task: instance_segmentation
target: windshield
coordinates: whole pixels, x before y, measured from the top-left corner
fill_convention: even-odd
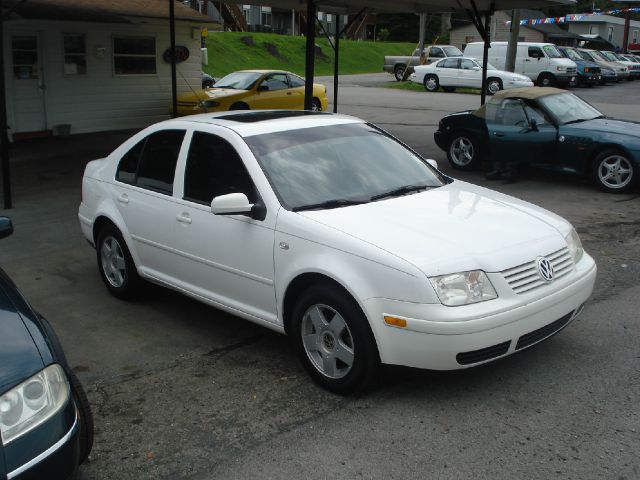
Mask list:
[[[588,52],[582,51],[578,51],[579,55],[586,60],[591,61],[595,61],[594,57]]]
[[[605,58],[611,62],[617,62],[618,60],[618,59],[613,53],[609,52],[600,52]]]
[[[234,72],[222,78],[215,83],[213,87],[216,88],[227,88],[243,90],[248,90],[252,88],[255,83],[262,75],[262,73],[256,72]]]
[[[369,202],[374,198],[404,187],[412,187],[416,190],[442,186],[446,180],[428,165],[421,157],[371,125],[358,123],[308,128],[245,137],[246,142],[260,163],[276,194],[285,207],[296,210],[329,202],[333,204],[324,208],[340,207],[349,202]],[[397,194],[410,193],[408,189]]]
[[[543,50],[549,58],[561,58],[563,57],[560,53],[555,46],[549,45],[544,45],[542,48]]]
[[[601,52],[597,51],[593,51],[589,53],[599,61],[609,62],[610,60],[603,56]]]
[[[603,117],[602,113],[578,97],[569,92],[560,94],[550,95],[542,97],[538,100],[540,104],[556,118],[560,124],[574,123],[586,120]]]
[[[577,61],[581,61],[584,59],[575,50],[568,48],[564,49],[563,48],[563,52],[567,54],[565,55],[572,60]]]
[[[458,48],[454,47],[442,47],[447,57],[452,57],[463,56],[463,53]]]

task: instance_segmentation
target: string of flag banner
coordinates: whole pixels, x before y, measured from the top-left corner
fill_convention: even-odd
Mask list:
[[[635,8],[616,9],[605,11],[600,11],[591,13],[573,14],[558,17],[536,18],[524,19],[520,20],[520,25],[525,26],[530,25],[551,24],[564,23],[574,21],[578,21],[590,16],[597,15],[595,16],[604,15],[613,15],[630,12],[632,13],[636,13],[640,12],[640,7],[633,7]],[[511,24],[511,20],[504,23],[507,25]]]

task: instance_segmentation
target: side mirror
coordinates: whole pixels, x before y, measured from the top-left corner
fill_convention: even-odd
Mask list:
[[[7,217],[0,217],[0,238],[4,238],[10,236],[13,232],[13,227],[11,219]]]
[[[253,206],[254,205],[249,203],[247,196],[243,193],[233,193],[224,195],[213,198],[211,205],[211,209],[214,214],[219,215],[235,215],[239,214],[241,215],[251,213]]]
[[[538,127],[536,119],[531,118],[529,124],[529,130],[532,131],[538,131]]]
[[[267,85],[260,85],[258,88],[258,92],[270,91],[269,90],[269,86]]]
[[[436,161],[432,159],[426,159],[427,163],[435,169],[438,170],[438,166],[437,161]]]

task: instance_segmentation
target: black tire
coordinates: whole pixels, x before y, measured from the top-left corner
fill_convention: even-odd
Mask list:
[[[488,80],[487,78],[486,89],[486,93],[489,95],[493,95],[499,91],[503,89],[503,84],[501,79],[497,78],[489,78]]]
[[[454,169],[462,171],[468,171],[477,169],[481,162],[480,159],[481,155],[479,143],[475,137],[467,131],[453,131],[448,137],[446,153],[450,164]],[[470,153],[471,159],[466,158],[465,152]]]
[[[107,224],[98,231],[96,246],[98,268],[102,279],[110,293],[118,298],[128,300],[139,296],[142,291],[143,281],[139,276],[134,262],[127,246],[119,230],[113,224]],[[105,269],[109,269],[108,273]]]
[[[538,86],[547,87],[551,87],[555,86],[556,82],[556,80],[553,74],[545,72],[546,73],[541,73],[538,78],[537,81]]]
[[[294,346],[303,365],[314,381],[324,388],[335,393],[346,394],[365,389],[373,384],[379,371],[380,361],[376,343],[368,321],[360,308],[353,298],[340,288],[329,284],[318,284],[304,291],[297,300],[292,313],[291,333]],[[311,313],[316,306],[319,310],[325,329],[318,329]],[[348,352],[345,346],[351,348],[351,365],[340,361],[338,351]],[[303,335],[311,345],[306,347]],[[315,335],[318,341],[310,340]],[[346,325],[345,329],[335,325]],[[330,371],[325,373],[321,370],[326,369]],[[321,361],[324,366],[318,366]]]
[[[437,76],[432,74],[425,75],[425,76],[423,80],[423,85],[426,91],[432,92],[436,92],[438,90],[439,86],[439,80]]]
[[[608,149],[601,152],[594,158],[592,170],[592,181],[602,190],[609,193],[623,193],[629,191],[637,181],[637,174],[632,161],[626,153],[616,149]],[[607,179],[608,174],[613,176]]]
[[[397,65],[394,69],[394,76],[396,80],[397,81],[401,81],[404,79],[404,75],[406,68],[406,66],[402,65]]]
[[[233,104],[232,104],[229,109],[230,111],[243,110],[250,110],[249,106],[245,103],[243,102],[237,102]]]
[[[448,93],[452,93],[455,92],[456,88],[454,87],[442,87],[443,91]]]
[[[79,413],[80,424],[79,425],[79,464],[82,464],[88,457],[92,450],[94,438],[94,421],[91,407],[86,394],[80,382],[74,373],[68,369],[67,374],[69,379],[73,398]]]
[[[321,103],[319,99],[314,97],[312,100],[312,111],[318,111],[318,112],[322,111],[322,107]]]

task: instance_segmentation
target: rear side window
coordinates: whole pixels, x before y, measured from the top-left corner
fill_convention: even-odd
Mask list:
[[[188,154],[185,173],[184,190],[184,199],[209,205],[215,197],[231,193],[244,193],[251,203],[255,203],[257,198],[254,185],[238,153],[227,141],[215,135],[202,132],[194,132]]]
[[[456,58],[450,58],[442,61],[438,64],[439,67],[444,68],[448,68],[457,69],[458,67],[459,60]]]
[[[433,58],[444,58],[445,56],[443,52],[440,48],[434,47],[432,47],[429,53],[429,56]]]
[[[177,160],[185,132],[184,130],[165,130],[153,133],[137,144],[128,152],[124,155],[119,165],[115,178],[119,181],[164,194],[171,195],[173,191],[173,182]]]

